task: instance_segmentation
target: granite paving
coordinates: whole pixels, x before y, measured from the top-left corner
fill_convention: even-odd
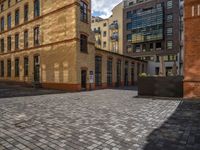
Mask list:
[[[135,98],[137,91],[131,88],[127,89],[111,89],[74,93],[66,93],[53,91],[49,93],[43,90],[39,90],[27,88],[23,94],[24,89],[15,93],[13,89],[9,96],[9,88],[0,87],[0,150],[200,150],[200,101],[184,101],[180,99],[159,99]],[[30,90],[34,91],[34,95],[26,94]],[[6,94],[2,93],[6,90]],[[18,92],[21,94],[17,96]]]

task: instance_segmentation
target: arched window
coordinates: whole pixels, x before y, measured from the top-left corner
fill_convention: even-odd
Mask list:
[[[38,0],[34,0],[34,17],[36,17],[40,16],[40,1]]]

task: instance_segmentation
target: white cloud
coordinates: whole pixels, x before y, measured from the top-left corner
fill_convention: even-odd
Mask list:
[[[95,12],[93,11],[100,13],[100,17],[105,18],[109,17],[112,13],[111,11],[113,8],[115,6],[123,0],[92,0],[92,12]]]

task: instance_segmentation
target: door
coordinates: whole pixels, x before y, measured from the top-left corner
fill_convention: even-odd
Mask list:
[[[87,71],[86,70],[82,70],[81,73],[81,86],[82,90],[86,90],[87,86]]]
[[[40,56],[34,56],[34,82],[40,82]]]

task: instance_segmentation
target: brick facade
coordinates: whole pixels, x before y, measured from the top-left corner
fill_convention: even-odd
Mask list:
[[[200,30],[199,26],[200,20],[200,1],[198,0],[185,0],[185,48],[185,61],[184,72],[185,76],[184,83],[184,97],[187,98],[200,98],[200,68],[199,70],[200,62],[200,52],[199,54],[200,46]]]

